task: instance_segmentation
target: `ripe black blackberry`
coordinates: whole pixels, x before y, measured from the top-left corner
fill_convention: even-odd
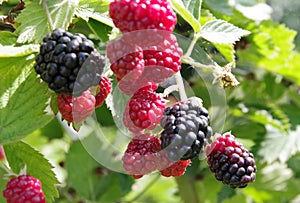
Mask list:
[[[237,141],[233,135],[229,131],[220,136],[215,140],[206,148],[207,160],[210,170],[215,174],[215,178],[219,181],[221,181],[226,184],[233,188],[242,188],[247,187],[248,183],[253,182],[256,178],[256,166],[253,154],[248,151],[242,144]]]
[[[164,129],[161,135],[161,144],[162,148],[167,152],[170,159],[174,161],[179,159],[184,160],[193,158],[198,155],[203,151],[203,147],[207,145],[207,140],[213,135],[212,129],[209,125],[209,120],[208,111],[203,107],[199,106],[199,103],[197,99],[189,99],[189,100],[182,102],[177,103],[173,106],[165,109],[164,114],[161,121],[161,125]]]
[[[104,59],[96,50],[92,41],[88,40],[83,34],[72,34],[60,28],[57,28],[50,34],[44,37],[42,45],[40,47],[40,52],[36,59],[35,72],[40,75],[42,80],[48,83],[49,88],[60,94],[67,94],[75,96],[79,96],[91,86],[97,86],[100,81],[100,76],[103,70],[104,65]]]

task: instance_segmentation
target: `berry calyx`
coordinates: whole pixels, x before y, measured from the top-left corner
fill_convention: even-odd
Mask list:
[[[176,15],[171,6],[168,0],[129,0],[131,1],[125,0],[115,0],[110,4],[109,13],[116,27],[120,29],[123,32],[129,32],[137,30],[152,29],[157,29],[162,30],[173,31],[177,20]]]
[[[96,101],[95,102],[95,108],[102,106],[102,105],[107,97],[111,91],[112,87],[112,84],[109,78],[105,76],[102,75],[100,80],[99,87],[99,91],[95,96]]]
[[[160,171],[161,175],[167,177],[174,176],[172,177],[177,177],[182,176],[185,172],[188,165],[190,165],[191,161],[189,160],[178,160],[180,161],[173,162],[166,168]]]
[[[176,161],[180,159],[185,160],[191,159],[200,154],[204,148],[207,144],[207,140],[213,135],[212,129],[209,125],[209,120],[208,111],[204,107],[200,106],[198,100],[193,98],[186,101],[176,103],[176,104],[171,107],[166,108],[163,115],[160,123],[163,129],[164,129],[160,136],[162,149],[164,149],[167,153],[170,160]]]
[[[159,162],[159,158],[160,156],[158,152],[161,150],[160,143],[159,139],[156,137],[150,134],[142,134],[140,135],[134,136],[133,138],[128,145],[126,150],[122,158],[123,166],[124,168],[128,173],[129,174],[135,178],[140,178],[144,175],[149,173],[157,169],[158,167]]]
[[[10,180],[7,184],[5,189],[2,194],[4,198],[5,197],[7,201],[7,203],[23,203],[27,202],[34,203],[44,203],[46,202],[44,193],[43,193],[40,181],[32,176],[28,175],[22,175],[17,177]]]
[[[226,184],[233,188],[242,188],[246,187],[249,183],[254,181],[256,177],[256,166],[253,154],[243,147],[243,145],[237,141],[233,135],[229,132],[222,135],[215,140],[207,147],[206,152],[207,156],[207,160],[210,170],[214,173],[217,180],[221,181]]]
[[[130,118],[134,124],[136,126],[143,129],[154,129],[159,122],[160,122],[163,112],[165,108],[165,102],[163,98],[158,94],[148,87],[144,87],[136,92],[133,96],[129,101],[129,112]]]
[[[86,90],[88,91],[83,92],[81,96],[77,97],[74,97],[70,95],[64,94],[59,94],[57,98],[58,108],[59,112],[62,114],[62,118],[70,122],[80,123],[92,114],[94,110],[96,101],[95,97],[92,94],[90,90]]]

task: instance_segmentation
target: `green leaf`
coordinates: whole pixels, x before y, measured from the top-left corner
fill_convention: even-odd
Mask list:
[[[173,8],[178,14],[182,16],[182,18],[188,22],[192,27],[196,33],[200,32],[200,28],[201,26],[199,20],[195,18],[191,12],[186,8],[182,0],[170,0],[171,3]],[[188,5],[190,4],[185,4]],[[186,2],[188,2],[187,0]]]
[[[38,43],[41,42],[44,36],[52,31],[47,18],[46,12],[42,4],[42,1],[34,1],[32,2],[26,2],[26,7],[17,18],[16,22],[20,24],[16,29],[16,33],[20,35],[19,36],[17,42],[19,43],[34,42]],[[79,0],[71,0],[73,1],[65,0],[46,0],[46,2],[51,18],[54,28],[62,28],[67,29],[71,21],[75,11],[75,8],[78,6]]]
[[[106,0],[100,0],[102,1],[96,0],[80,0],[79,5],[80,6],[76,8],[75,12],[76,16],[80,17],[86,21],[89,21],[89,18],[91,18],[98,21],[111,27],[115,27],[114,26],[112,19],[109,17],[108,13],[110,1]]]
[[[96,201],[102,200],[102,202],[114,202],[119,200],[123,196],[130,191],[131,185],[133,184],[133,180],[129,176],[119,173],[112,172],[102,167],[86,150],[80,142],[75,142],[71,147],[66,158],[66,168],[69,174],[68,179],[70,186],[74,188],[78,194],[84,198],[89,200]]]
[[[235,52],[233,44],[214,44],[214,45],[218,50],[226,59],[229,63],[231,63],[235,63]],[[234,64],[233,65],[234,68]]]
[[[275,128],[268,125],[267,126],[267,130],[266,139],[261,144],[260,151],[259,149],[258,154],[263,158],[262,160],[268,163],[272,163],[278,160],[282,163],[284,163],[293,155],[300,151],[300,137],[299,135],[300,131],[300,127],[299,125],[295,131],[290,131],[288,136],[284,135],[279,131]]]
[[[204,1],[205,5],[206,5],[211,9],[209,10],[214,10],[222,13],[228,15],[232,15],[233,13],[232,8],[233,7],[229,6],[228,1],[212,0],[206,0]]]
[[[220,191],[218,193],[218,202],[220,203],[226,199],[233,197],[236,193],[236,191],[228,186],[226,184],[226,186],[224,185]]]
[[[45,110],[49,99],[47,95],[47,85],[41,85],[32,67],[33,63],[33,58],[26,60],[26,57],[16,57],[14,58],[0,58],[0,73],[1,77],[0,86],[0,143],[4,143],[13,142],[21,139],[33,131],[46,125],[53,117],[46,114]],[[23,66],[23,69],[19,68]]]
[[[222,20],[211,20],[204,24],[199,35],[205,39],[214,43],[221,44],[230,44],[234,43],[239,40],[243,36],[250,34],[250,32],[237,27],[226,21]]]
[[[93,32],[93,33],[97,35],[99,39],[103,42],[107,42],[109,39],[109,33],[110,33],[112,29],[113,28],[109,26],[98,21],[91,18],[90,20],[89,18],[88,24],[90,28]]]
[[[2,44],[3,45],[11,45],[16,43],[17,39],[17,35],[13,33],[6,31],[1,31],[0,34],[0,48]]]
[[[9,57],[24,56],[28,55],[32,53],[38,52],[39,50],[39,45],[29,44],[31,45],[24,45],[19,47],[9,46],[0,46],[0,59],[4,57]]]
[[[185,7],[195,18],[196,19],[199,21],[201,16],[201,12],[202,0],[196,0],[198,1],[192,0],[182,0],[185,6]]]
[[[53,168],[46,158],[44,156],[27,144],[23,142],[16,142],[18,143],[13,143],[5,145],[4,146],[5,151],[8,162],[10,167],[14,173],[18,174],[22,168],[26,165],[26,172],[31,175],[40,180],[42,184],[42,188],[44,193],[46,197],[47,203],[54,202],[54,198],[57,198],[59,195],[55,185],[59,183],[52,170]]]
[[[239,50],[237,53],[239,58],[238,65],[262,68],[270,72],[279,74],[300,85],[300,74],[294,74],[300,72],[300,54],[294,50],[295,48],[294,40],[297,33],[296,31],[287,28],[285,25],[271,22],[272,21],[263,21],[254,33],[251,39],[251,46],[244,50]]]

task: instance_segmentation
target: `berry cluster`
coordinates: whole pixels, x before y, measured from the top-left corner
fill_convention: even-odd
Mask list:
[[[28,202],[33,203],[45,203],[46,201],[44,193],[43,193],[40,180],[37,179],[32,176],[28,175],[21,175],[12,179],[8,182],[4,191],[2,192],[3,196],[7,201],[7,203],[24,203]]]
[[[40,47],[40,52],[36,59],[35,71],[40,76],[43,81],[47,83],[49,88],[55,91],[58,95],[57,97],[58,109],[62,115],[62,118],[69,122],[73,122],[78,123],[83,121],[93,113],[94,109],[102,105],[105,99],[111,90],[111,82],[106,76],[101,75],[105,62],[104,57],[97,52],[92,41],[88,40],[83,34],[73,34],[60,28],[57,28],[50,34],[44,37],[43,42]],[[95,95],[92,94],[91,87],[97,87]]]
[[[238,142],[232,134],[228,132],[217,138],[211,145],[207,147],[206,151],[208,159],[208,163],[210,170],[214,173],[217,180],[221,181],[225,184],[229,184],[233,188],[242,188],[247,186],[247,184],[254,181],[256,177],[255,173],[256,169],[255,161],[253,155]]]
[[[171,160],[180,160],[178,159],[187,160],[193,158],[199,154],[207,144],[207,140],[213,135],[212,129],[209,125],[209,119],[208,112],[205,108],[200,106],[197,99],[192,99],[177,103],[173,106],[165,109],[164,114],[161,120],[161,125],[164,130],[161,134],[161,139],[162,147],[167,151],[168,155]]]

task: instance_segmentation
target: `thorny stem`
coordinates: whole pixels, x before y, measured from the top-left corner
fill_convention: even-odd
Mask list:
[[[8,174],[11,174],[12,172],[7,166],[7,165],[2,162],[0,164],[0,168],[4,169]]]
[[[137,201],[135,200],[138,200],[143,194],[144,196],[144,194],[148,189],[149,191],[149,188],[155,184],[158,180],[160,178],[160,174],[157,174],[148,184],[145,188],[144,186],[144,189],[131,200],[127,202],[129,203],[133,203]]]
[[[53,23],[52,20],[49,10],[47,5],[46,0],[42,0],[43,7],[46,13],[48,22],[51,29],[52,30],[56,29],[55,28]]]

